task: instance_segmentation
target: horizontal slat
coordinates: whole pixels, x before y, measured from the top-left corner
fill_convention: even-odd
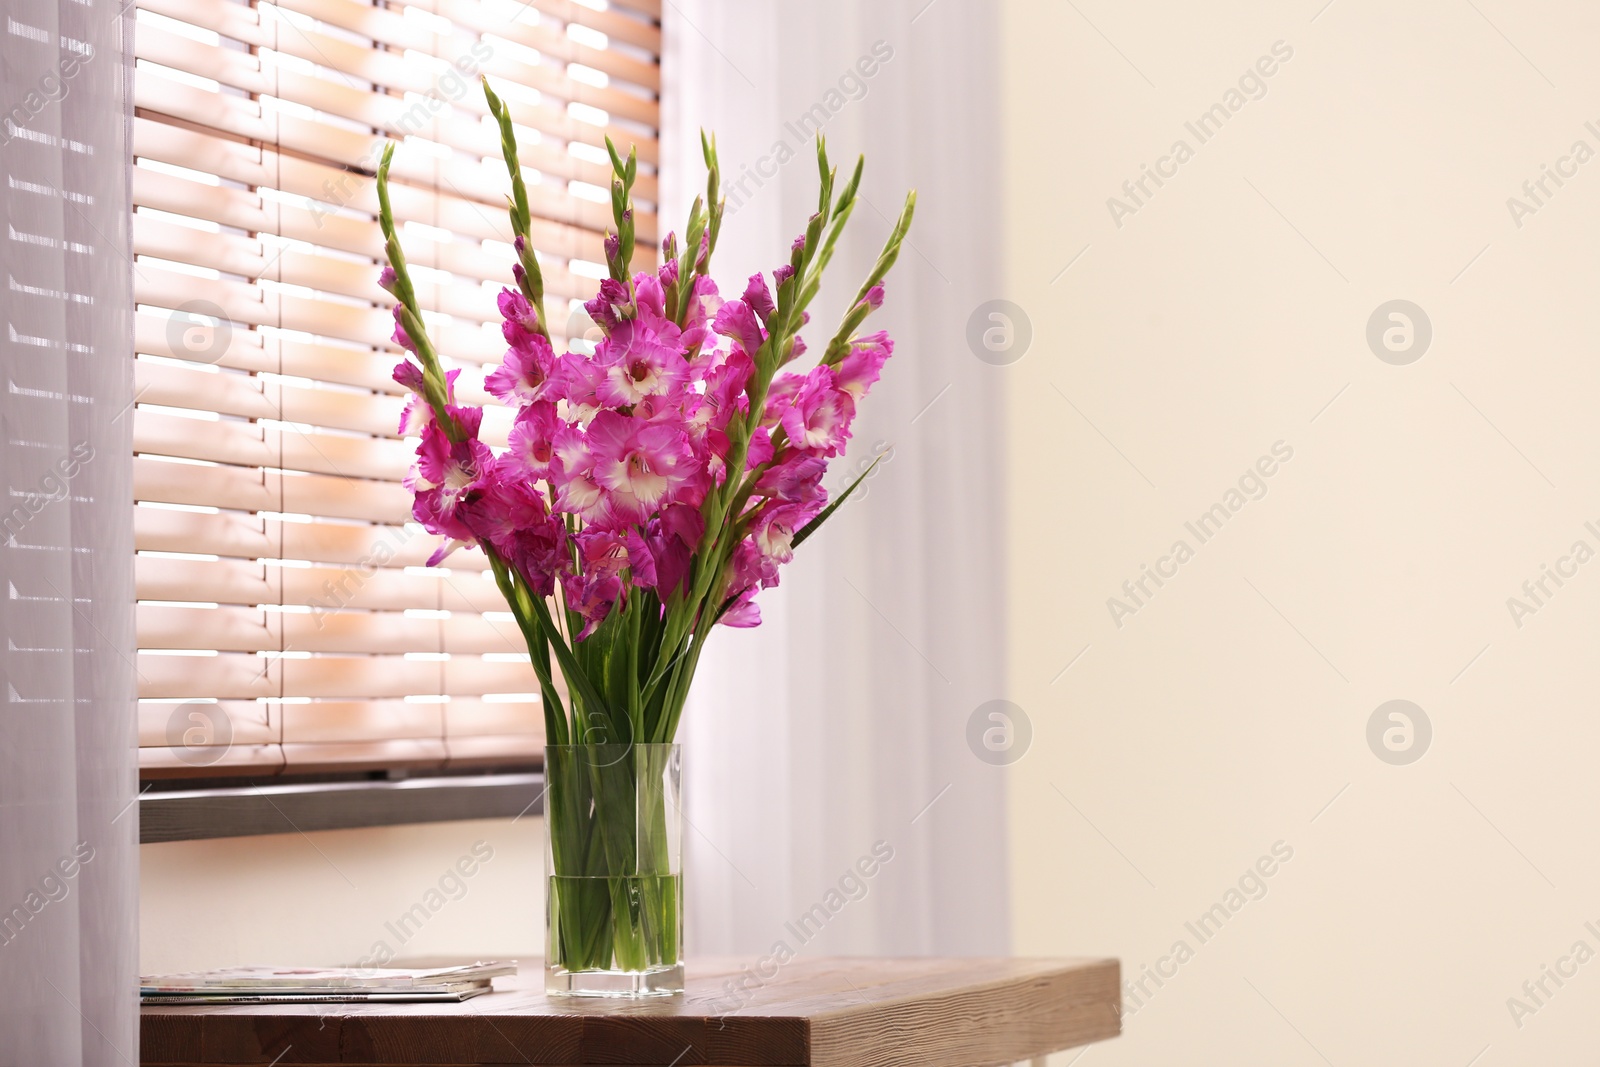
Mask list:
[[[397,700],[375,700],[370,701],[319,701],[275,705],[282,723],[282,741],[291,744],[333,744],[357,742],[373,738],[444,740],[446,703],[416,703]]]
[[[454,101],[390,95],[361,87],[344,74],[326,77],[304,72],[259,54],[192,41],[151,25],[141,25],[136,34],[136,58],[212,80],[251,96],[221,96],[211,105],[182,90],[187,86],[144,64],[135,70],[135,98],[137,106],[249,137],[257,129],[272,132],[258,139],[286,146],[308,137],[322,138],[279,109],[263,107],[256,97],[270,97],[377,130],[391,139],[421,138],[452,149],[473,160],[500,160],[499,134],[474,86]],[[636,144],[640,160],[654,165],[660,153],[655,138],[613,125],[605,126],[579,121],[563,109],[544,104],[530,105],[507,101],[515,121],[545,136],[601,147],[608,136],[615,142]],[[534,208],[541,214],[564,206],[568,211],[590,203],[541,189],[545,204]],[[489,167],[458,157],[451,168],[464,176]],[[395,177],[421,177],[414,162],[396,166]],[[582,226],[581,215],[568,220]]]
[[[397,700],[320,701],[271,704],[254,701],[187,702],[140,702],[140,774],[145,777],[262,775],[392,768],[429,768],[447,764],[481,765],[539,761],[545,741],[539,702],[492,702],[460,696],[446,703],[415,703]],[[229,724],[219,730],[214,726],[218,712]]]
[[[387,305],[392,299],[377,285],[377,266],[365,263],[353,263],[344,258],[271,248],[258,239],[206,232],[139,213],[132,220],[135,255],[156,257],[255,279],[263,279]],[[423,310],[485,322],[500,322],[495,291],[474,282],[425,282],[420,279],[416,289]]]
[[[447,768],[462,768],[538,762],[543,756],[545,740],[542,732],[538,733],[476,736],[451,738],[446,743],[448,753]]]
[[[327,343],[319,344],[287,340],[277,334],[243,329],[222,330],[217,338],[186,338],[184,329],[195,321],[192,316],[178,321],[173,315],[142,310],[134,315],[135,352],[172,358],[198,360],[206,364],[254,372],[265,372],[316,378],[331,383],[357,386],[397,394],[404,390],[391,379],[395,358],[366,349],[346,348]]]
[[[331,383],[356,386],[399,395],[404,389],[391,379],[396,357],[366,349],[343,348],[327,343],[320,344],[287,340],[276,334],[244,329],[225,330],[215,339],[199,338],[194,346],[184,336],[185,327],[193,323],[193,317],[178,320],[172,315],[141,310],[134,317],[136,353],[182,359],[196,359],[210,365],[254,372],[264,372],[312,378]]]
[[[475,736],[501,736],[520,733],[543,735],[544,725],[541,703],[536,699],[529,701],[489,701],[468,697],[459,697],[437,706],[443,708],[446,734],[452,741]]]
[[[386,539],[378,539],[367,562],[346,568],[279,566],[239,559],[209,560],[178,559],[141,555],[135,558],[136,594],[140,600],[248,605],[304,605],[326,614],[340,610],[367,611],[441,610],[473,612],[508,610],[496,586],[479,572],[433,569],[424,575],[382,565],[395,559]],[[482,564],[481,555],[451,557],[457,564],[469,557]],[[419,542],[435,543],[427,534],[413,534]]]
[[[272,710],[277,706],[253,701],[185,702],[158,702],[144,701],[137,705],[138,735],[140,748],[177,747],[184,750],[228,744],[257,745],[275,743],[281,739],[281,723],[275,720]]]
[[[413,660],[398,656],[320,656],[307,658],[260,656],[238,653],[220,653],[214,656],[178,656],[141,652],[136,659],[141,699],[182,699],[203,696],[231,699],[256,699],[266,697],[401,697],[411,695],[472,695],[534,691],[537,687],[531,664],[483,660],[475,657],[456,657],[445,660]]]
[[[248,776],[272,776],[281,772],[286,764],[281,744],[264,745],[236,744],[205,753],[161,747],[139,748],[139,774],[142,779]]]
[[[497,736],[518,733],[543,734],[542,712],[538,701],[486,701],[476,697],[459,697],[447,702],[409,702],[401,700],[317,701],[294,703],[268,703],[256,701],[179,702],[169,701],[142,701],[137,705],[140,748],[199,745],[211,740],[221,745],[229,735],[233,744],[308,743],[341,743],[361,741],[377,735],[395,739],[438,740],[446,737]],[[215,715],[225,718],[228,726],[217,731]]]
[[[135,272],[135,302],[199,314],[214,305],[231,322],[305,332],[323,337],[366,343],[386,342],[393,332],[393,320],[389,310],[370,306],[357,306],[260,287],[248,283],[197,277],[153,265],[146,261]],[[457,358],[483,364],[498,362],[506,349],[501,336],[476,324],[429,325],[429,335],[439,348],[454,352]],[[207,333],[193,345],[203,354],[209,354],[215,346]]]
[[[381,154],[381,138],[326,124],[314,124],[291,113],[265,109],[255,99],[212,92],[165,77],[155,68],[140,66],[134,73],[135,108],[244,138],[304,152],[317,158],[371,166]],[[554,192],[529,184],[530,208],[538,217],[600,233],[611,223],[609,205],[579,199],[564,191]],[[448,185],[466,202],[486,211],[503,211],[505,174],[489,163],[453,160],[448,168]],[[359,120],[387,131],[384,137],[404,138],[405,102],[400,98],[356,93],[368,113]],[[393,172],[396,190],[411,182],[432,186],[440,180],[438,159],[429,152],[397,152]],[[474,141],[473,152],[490,159],[498,155],[498,140],[487,127],[463,123],[441,123],[442,127],[481,131],[476,136],[451,138]],[[640,209],[635,216],[641,238],[655,240],[656,214]],[[280,70],[277,77],[280,89],[293,87],[300,79]],[[229,76],[229,82],[251,82],[242,73]],[[604,133],[595,127],[594,142],[604,144]],[[625,144],[627,136],[618,131]]]
[[[136,397],[141,404],[209,411],[251,419],[265,419],[351,431],[399,440],[399,418],[404,402],[401,397],[308,388],[268,378],[137,360],[134,365]],[[504,446],[514,415],[510,409],[496,401],[485,408],[480,438],[489,445]],[[403,476],[404,466],[395,471]]]
[[[206,421],[138,410],[134,420],[134,449],[136,453],[170,456],[232,464],[393,481],[399,481],[413,460],[413,448],[400,440],[357,438],[321,433],[307,433],[237,420]]]
[[[530,6],[541,13],[567,23],[575,24],[598,31],[615,40],[624,42],[659,56],[662,50],[662,37],[659,25],[637,18],[630,17],[617,10],[599,10],[567,0],[531,0]]]
[[[442,768],[449,764],[449,747],[443,739],[388,738],[378,732],[363,740],[337,743],[285,743],[281,746],[284,763],[283,774],[334,773],[376,770],[414,770]]]
[[[167,462],[146,458],[134,458],[134,498],[147,501],[228,508],[233,510],[284,512],[402,524],[410,517],[411,495],[399,484],[315,475],[296,476],[244,468]]]
[[[662,7],[661,0],[610,0],[610,7],[627,9],[644,15],[660,23],[662,16]]]
[[[371,302],[387,309],[394,299],[378,285],[379,267],[371,261],[354,262],[341,255],[312,254],[271,245],[258,238],[204,231],[141,212],[134,215],[134,253],[189,264],[229,274],[299,286]],[[428,266],[427,259],[449,259],[456,278],[440,280],[438,276],[418,271],[413,283],[423,310],[499,325],[501,318],[496,301],[501,288],[513,284],[509,263],[475,245],[445,245],[449,255],[410,257],[408,240],[408,259],[413,267]],[[596,284],[553,265],[545,274],[547,311],[560,321],[549,324],[556,343],[565,341],[564,301],[591,298]],[[336,221],[362,230],[363,239],[380,239],[378,226],[341,218]],[[368,339],[375,344],[383,337]]]
[[[282,20],[263,16],[265,9],[217,0],[143,0],[140,6],[255,47],[271,49],[378,86],[437,99],[437,108],[452,105],[484,115],[488,112],[474,79],[477,72],[540,90],[546,97],[585,104],[654,128],[659,126],[659,106],[653,98],[575,81],[558,68],[516,62],[495,52],[494,45],[462,31],[446,36],[418,35],[435,62],[420,61],[415,49],[407,53],[374,48],[302,26],[281,33]],[[155,27],[141,23],[137,45],[140,57],[188,71],[183,54],[171,55],[171,42],[154,42]],[[549,124],[534,127],[565,138],[565,113],[547,108]],[[177,41],[213,48],[181,37]]]
[[[469,27],[479,33],[500,36],[538,52],[543,56],[565,63],[574,63],[604,72],[610,77],[656,92],[660,92],[660,69],[658,64],[644,62],[615,50],[593,48],[582,44],[540,21],[536,22],[520,17],[526,9],[519,0],[402,0],[408,6],[419,7],[449,19],[457,25]],[[307,0],[307,2],[349,4],[353,0]]]
[[[469,4],[445,0],[418,0],[409,4],[442,15],[464,25],[511,40],[565,63],[578,63],[659,92],[660,85],[659,68],[613,52],[589,48],[525,17],[527,9],[516,0],[474,0]],[[437,36],[424,30],[419,22],[405,19],[399,11],[371,7],[349,0],[280,0],[280,6],[390,45],[433,53]]]
[[[241,607],[212,608],[139,604],[136,614],[138,648],[147,649],[211,649],[236,652],[277,651],[360,653],[449,653],[453,654],[522,653],[526,649],[515,623],[493,623],[478,615],[457,615],[447,618],[421,618],[393,612],[366,612],[331,603],[309,613],[288,613]]]
[[[279,519],[233,513],[206,514],[137,506],[134,510],[136,548],[142,552],[194,553],[255,559],[275,558],[354,565],[358,568],[423,566],[440,541],[415,526],[352,524],[325,522],[286,522]],[[459,549],[449,560],[454,570],[452,584],[465,586],[473,569],[488,566],[481,553],[476,549]],[[161,596],[140,592],[145,599],[190,599],[217,601],[218,597]],[[271,596],[265,599],[235,600],[239,603],[277,603]],[[153,565],[154,560],[142,556],[140,565]],[[335,567],[326,573],[339,576],[344,572]]]
[[[135,314],[135,352],[197,362],[202,366],[189,370],[205,374],[210,366],[307,378],[335,385],[349,385],[397,396],[405,392],[391,377],[397,361],[396,354],[284,339],[280,334],[242,328],[222,328],[212,332],[194,332],[199,320],[191,313],[166,314],[147,310]],[[499,408],[501,403],[482,391],[483,365],[444,360],[446,368],[464,370],[456,385],[457,402]],[[486,417],[492,428],[502,416],[491,413]]]
[[[280,725],[272,715],[273,706],[253,701],[194,702],[140,702],[138,708],[140,774],[144,777],[185,777],[247,774],[276,775],[284,763],[279,745]]]
[[[458,697],[440,706],[444,709],[446,740],[451,766],[504,764],[509,761],[542,760],[545,739],[542,706],[537,700],[527,702],[495,701]]]
[[[138,157],[199,170],[252,187],[274,189],[305,202],[267,200],[249,190],[206,184],[141,167],[134,169],[133,203],[248,231],[272,233],[291,239],[365,256],[377,256],[382,251],[375,183],[370,175],[183,128],[149,117],[135,118],[134,151]],[[504,278],[510,267],[502,257],[487,255],[474,241],[512,241],[504,204],[483,205],[452,194],[447,185],[441,192],[398,183],[391,186],[394,215],[398,222],[417,222],[450,230],[457,240],[441,243],[408,232],[404,237],[408,262],[495,281]],[[542,255],[604,263],[602,234],[536,218],[530,224],[531,243]],[[583,290],[595,288],[569,279],[563,269],[551,267],[552,292],[585,297]],[[341,206],[373,217],[363,219],[336,213]]]

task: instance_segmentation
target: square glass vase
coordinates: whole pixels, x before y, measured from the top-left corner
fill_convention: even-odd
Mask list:
[[[681,747],[676,744],[588,744],[545,747],[546,903],[546,992],[550,996],[632,998],[675,995],[683,993],[681,829]]]

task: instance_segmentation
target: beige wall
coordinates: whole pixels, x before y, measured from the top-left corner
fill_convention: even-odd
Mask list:
[[[1211,3],[1006,2],[1008,298],[1026,310],[1035,334],[1029,351],[1001,372],[1011,384],[1012,697],[1031,715],[1035,738],[1010,778],[1016,951],[1120,955],[1131,978],[1184,941],[1193,952],[1126,1022],[1126,1037],[1090,1054],[1092,1064],[1469,1064],[1572,1064],[1592,1051],[1600,962],[1561,962],[1579,941],[1600,952],[1595,622],[1600,562],[1588,561],[1517,625],[1506,601],[1580,540],[1600,551],[1595,411],[1600,160],[1588,162],[1515,221],[1506,201],[1582,142],[1600,151],[1598,8],[1576,1],[1451,3]],[[1364,337],[1373,309],[1397,297],[1418,303],[1434,326],[1431,347],[1409,366],[1380,361]],[[1426,755],[1407,766],[1380,761],[1365,737],[1374,709],[1395,698],[1419,704],[1434,729]],[[1206,544],[1184,529],[1281,440],[1294,453]],[[1206,144],[1185,129],[1280,40],[1294,52]],[[1117,226],[1106,201],[1182,137],[1195,154]],[[1182,538],[1195,554],[1118,627],[1106,602]],[[1293,859],[1266,862],[1258,901],[1227,894],[1278,841]],[[1521,988],[1547,965],[1577,972],[1532,1000]],[[1220,902],[1228,919],[1205,943],[1184,925]],[[1514,1022],[1509,997],[1535,1010]]]
[[[542,822],[529,816],[518,820],[486,820],[141,846],[141,974],[253,963],[321,965],[353,964],[366,958],[379,966],[380,943],[398,958],[453,956],[531,960],[543,954]]]

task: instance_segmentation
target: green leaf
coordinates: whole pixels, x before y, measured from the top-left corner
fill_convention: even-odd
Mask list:
[[[543,597],[533,597],[531,603],[533,611],[549,640],[550,646],[569,685],[592,711],[597,709],[612,718],[612,710],[581,668],[571,650],[556,628]]]

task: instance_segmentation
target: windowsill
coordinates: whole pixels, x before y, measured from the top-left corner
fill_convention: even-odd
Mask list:
[[[311,780],[301,781],[274,779],[257,784],[206,783],[205,787],[167,788],[171,783],[146,783],[139,799],[140,843],[163,842],[490,818],[511,818],[542,813],[544,778],[539,770],[517,770],[492,773],[423,776],[400,779]]]

